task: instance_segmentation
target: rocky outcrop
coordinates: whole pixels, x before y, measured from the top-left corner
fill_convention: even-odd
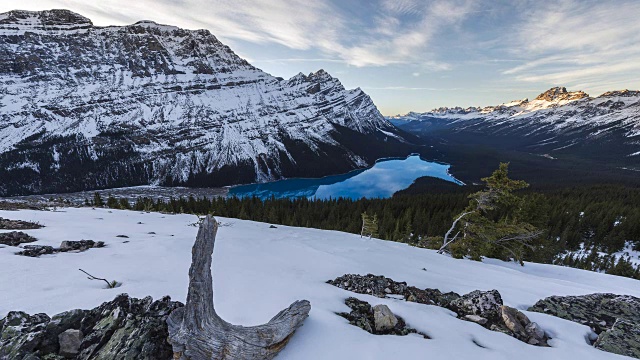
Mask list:
[[[516,309],[504,305],[500,294],[497,290],[483,291],[477,290],[461,296],[453,292],[443,293],[436,289],[426,289],[422,290],[408,285],[404,282],[397,282],[385,276],[348,274],[329,281],[327,283],[349,291],[381,297],[400,295],[408,301],[444,307],[456,313],[460,319],[476,323],[490,330],[504,333],[529,344],[539,346],[548,346],[548,337],[538,324],[530,321],[526,315]],[[352,315],[350,319],[352,323],[369,331],[371,322],[365,321],[363,317]],[[360,302],[350,300],[352,304],[365,307],[359,313],[366,313],[368,308]],[[346,304],[355,309],[352,305]]]
[[[580,296],[553,296],[540,300],[528,310],[548,314],[589,326],[599,336],[594,345],[600,349],[619,354],[640,358],[640,299],[632,296],[600,293]]]
[[[151,297],[142,299],[130,298],[127,294],[122,294],[92,310],[72,310],[50,317],[45,314],[29,315],[23,312],[10,312],[5,319],[0,320],[0,359],[56,359],[71,358],[80,360],[97,359],[113,360],[122,359],[140,359],[147,360],[170,359],[173,351],[166,340],[168,336],[166,319],[170,312],[183,306],[180,302],[172,302],[168,296],[154,302]]]
[[[546,91],[535,98],[535,100],[542,100],[550,102],[559,101],[570,101],[577,100],[590,97],[589,95],[582,91],[578,91],[570,92],[564,87],[555,87]]]
[[[403,296],[407,301],[440,306],[447,306],[451,301],[461,296],[453,292],[443,293],[436,289],[420,289],[412,286],[408,286],[406,282],[397,282],[389,278],[382,276],[378,276],[371,274],[364,275],[352,274],[348,274],[326,282],[330,284],[343,289],[357,293],[372,295],[378,297],[385,297],[392,294]]]
[[[29,243],[37,241],[37,239],[23,232],[13,231],[12,232],[0,233],[0,244],[4,245],[13,246],[17,246],[24,243]]]
[[[41,245],[28,245],[22,246],[23,250],[15,254],[18,255],[33,257],[38,257],[42,255],[59,253],[64,252],[80,252],[85,251],[91,248],[101,248],[105,246],[104,241],[82,240],[77,241],[63,241],[59,247],[55,248],[51,246]]]
[[[407,326],[404,319],[392,313],[390,309],[385,305],[380,304],[372,307],[369,303],[356,298],[350,297],[345,300],[345,304],[351,309],[351,312],[337,314],[349,320],[350,324],[358,327],[372,334],[379,335],[395,335],[404,336],[413,333],[417,333],[426,338],[430,338],[426,334],[420,333],[416,330]]]
[[[0,217],[0,229],[7,230],[20,230],[39,229],[45,227],[38,223],[30,222],[19,220],[13,220],[7,219]]]
[[[638,358],[640,358],[640,325],[637,323],[632,323],[626,320],[618,319],[609,330],[600,334],[594,345],[597,348],[601,350],[613,353]]]

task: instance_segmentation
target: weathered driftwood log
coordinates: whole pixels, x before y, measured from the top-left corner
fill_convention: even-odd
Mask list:
[[[167,320],[170,341],[174,352],[174,359],[187,360],[209,360],[272,359],[282,350],[294,332],[308,316],[311,306],[308,300],[297,301],[279,313],[266,324],[252,327],[246,327],[230,324],[219,317],[214,309],[211,266],[213,249],[218,226],[216,220],[208,215],[201,225],[192,252],[192,262],[189,272],[190,280],[186,306],[173,311]]]

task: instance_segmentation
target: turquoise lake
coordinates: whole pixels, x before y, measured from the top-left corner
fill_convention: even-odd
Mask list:
[[[235,186],[229,190],[229,196],[246,197],[255,196],[264,199],[272,197],[281,198],[313,198],[324,199],[341,197],[354,199],[367,198],[384,198],[391,197],[395,192],[407,188],[418,178],[426,176],[438,178],[462,185],[464,184],[448,173],[449,165],[426,161],[415,154],[404,159],[393,159],[379,160],[371,168],[352,171],[345,174],[313,179],[305,178],[295,178],[266,183]]]

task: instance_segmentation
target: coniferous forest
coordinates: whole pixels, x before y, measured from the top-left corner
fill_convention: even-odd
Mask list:
[[[421,178],[409,188],[387,199],[365,199],[355,200],[342,198],[325,200],[315,199],[269,199],[224,197],[212,198],[179,198],[166,201],[161,199],[139,198],[134,202],[111,196],[103,200],[98,194],[92,199],[87,199],[86,205],[143,211],[158,211],[172,213],[212,214],[223,217],[230,217],[290,226],[295,226],[344,231],[359,234],[362,230],[363,213],[377,217],[377,234],[379,238],[424,247],[432,247],[433,240],[439,241],[451,225],[454,217],[462,212],[469,202],[469,196],[482,189],[481,185],[462,187],[443,183],[431,178]],[[562,188],[530,188],[518,192],[524,199],[526,217],[529,223],[544,231],[534,250],[525,252],[524,260],[545,263],[553,263],[640,279],[640,267],[634,265],[626,255],[611,256],[628,248],[640,250],[640,188],[620,185],[585,185]]]

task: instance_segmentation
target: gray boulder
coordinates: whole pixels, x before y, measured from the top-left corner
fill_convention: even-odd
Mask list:
[[[377,305],[373,307],[365,301],[360,300],[356,298],[350,297],[345,300],[345,304],[352,310],[348,313],[337,313],[348,320],[350,324],[358,327],[372,334],[379,335],[395,335],[404,336],[413,333],[417,333],[428,339],[429,338],[426,334],[420,333],[416,330],[406,325],[404,319],[392,313],[386,305]]]
[[[500,308],[500,314],[504,325],[513,337],[533,345],[544,346],[548,346],[548,338],[542,328],[536,322],[531,322],[527,316],[523,313],[514,308],[502,305]]]
[[[380,304],[373,307],[374,322],[376,331],[381,332],[386,331],[392,329],[397,325],[398,321],[397,317],[390,310],[387,305]]]
[[[75,357],[79,352],[80,347],[82,343],[83,334],[80,330],[70,329],[58,335],[59,347],[60,347],[59,354],[64,357],[71,358]]]

